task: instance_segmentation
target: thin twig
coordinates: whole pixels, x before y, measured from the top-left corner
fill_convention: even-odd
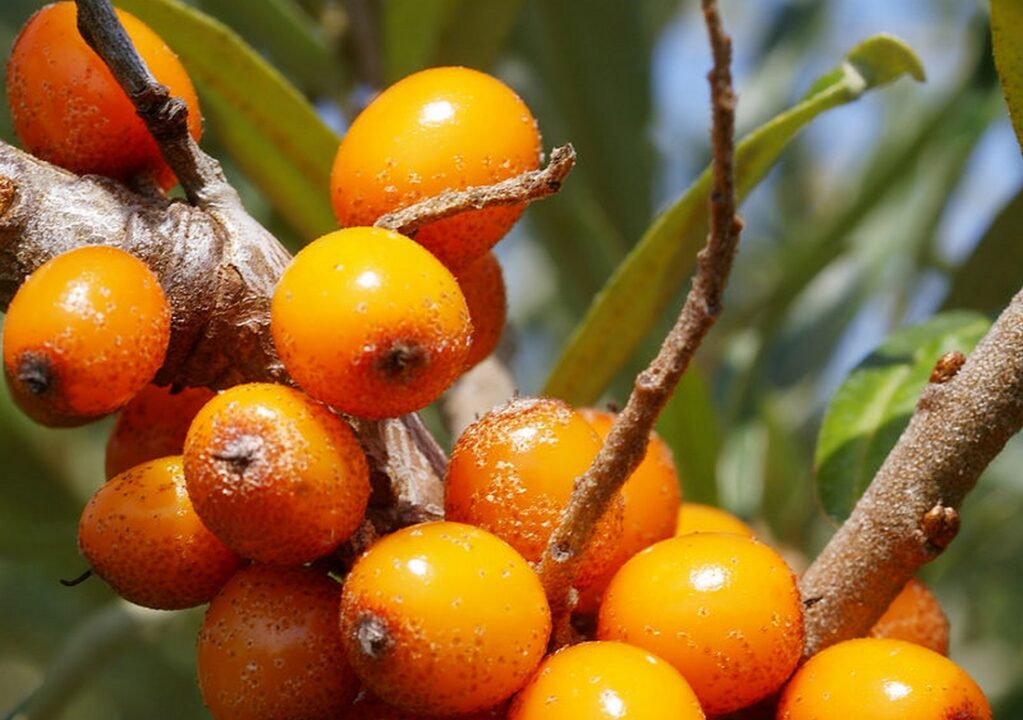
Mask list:
[[[710,200],[711,207],[710,230],[706,246],[699,254],[697,274],[675,325],[665,339],[656,358],[636,379],[633,390],[624,409],[617,417],[603,447],[586,473],[576,481],[576,487],[540,562],[539,571],[555,617],[555,627],[561,641],[568,638],[569,593],[576,574],[579,560],[611,500],[643,458],[650,433],[659,414],[721,310],[723,293],[732,265],[742,224],[736,213],[734,182],[734,110],[736,101],[730,75],[731,41],[722,28],[716,0],[702,0],[713,58],[713,67],[708,76],[711,89],[712,113],[713,182]]]
[[[556,147],[552,152],[549,163],[545,168],[527,172],[492,185],[477,186],[458,191],[447,191],[397,211],[381,216],[374,225],[410,236],[425,225],[471,210],[503,205],[511,205],[531,202],[558,193],[565,178],[574,166],[576,154],[571,144]]]
[[[182,99],[170,95],[168,89],[154,78],[135,48],[119,20],[109,0],[76,0],[79,33],[98,54],[127,94],[160,148],[165,160],[177,177],[192,204],[201,205],[211,202],[217,191],[227,184],[219,163],[201,150],[190,135],[188,127],[188,107]]]

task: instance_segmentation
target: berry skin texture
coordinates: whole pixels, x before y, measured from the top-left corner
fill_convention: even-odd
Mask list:
[[[638,648],[620,642],[587,642],[566,648],[547,658],[529,684],[515,697],[507,720],[560,720],[568,718],[585,718],[589,720],[614,720],[620,718],[641,718],[645,720],[703,720],[705,716],[695,695],[685,680],[670,664]]]
[[[170,337],[171,310],[158,280],[144,263],[122,250],[101,246],[84,246],[49,259],[26,279],[11,301],[3,329],[4,374],[16,402],[26,414],[41,424],[52,426],[77,426],[119,409],[148,384],[163,363]]]
[[[437,717],[408,712],[388,704],[373,694],[363,691],[342,716],[342,720],[437,720]],[[504,720],[506,716],[506,705],[502,704],[494,708],[468,714],[461,714],[451,720]]]
[[[679,480],[671,451],[666,444],[656,433],[651,433],[645,457],[620,490],[624,506],[622,535],[613,562],[598,581],[581,594],[577,611],[594,613],[599,605],[599,598],[614,574],[630,557],[657,541],[671,537],[675,529],[681,493]],[[606,441],[615,417],[613,413],[591,408],[584,408],[577,411],[595,430],[601,441]]]
[[[214,720],[337,720],[356,695],[359,684],[344,656],[336,627],[339,585],[327,576],[307,568],[282,568],[254,565],[239,571],[211,602],[200,630],[197,645],[198,682],[204,700]]]
[[[550,611],[539,579],[523,558],[506,543],[486,531],[460,523],[433,522],[402,529],[378,541],[356,563],[344,583],[341,604],[341,635],[350,662],[367,689],[408,712],[430,715],[458,715],[487,710],[505,701],[529,680],[546,651],[551,628]]]
[[[791,679],[783,692],[778,708],[777,720],[845,720],[849,718],[869,718],[873,720],[991,720],[991,709],[978,685],[956,664],[939,654],[915,644],[899,640],[868,638],[845,641],[824,650],[808,660]]]
[[[696,533],[709,532],[738,534],[750,537],[755,537],[754,530],[738,518],[728,512],[713,506],[696,503],[686,502],[679,506],[676,523],[675,536],[680,536]]]
[[[538,562],[572,492],[575,480],[587,470],[600,448],[599,438],[583,417],[562,401],[548,398],[518,398],[491,411],[465,429],[453,448],[445,481],[445,517],[450,520],[469,523],[490,531],[510,544],[531,562]],[[611,502],[608,512],[597,525],[593,541],[581,561],[575,586],[581,589],[593,584],[606,570],[612,561],[622,533],[622,503],[620,497]]]
[[[189,426],[196,413],[216,394],[207,388],[185,388],[179,392],[172,392],[170,387],[148,385],[133,398],[120,412],[106,446],[105,465],[106,475],[109,479],[141,463],[169,455],[180,455],[183,451],[185,437]]]
[[[597,637],[602,640],[617,640],[641,647],[671,663],[689,681],[707,716],[716,716],[751,705],[780,688],[800,661],[804,638],[802,604],[794,575],[777,553],[756,540],[732,534],[701,533],[662,541],[633,556],[616,574],[607,589],[598,616]]]
[[[507,311],[506,298],[506,290],[501,267],[495,255],[491,251],[487,253],[456,274],[456,279],[465,298],[473,329],[469,353],[465,365],[466,370],[470,369],[492,354],[499,342],[505,324]]]
[[[942,655],[948,656],[949,642],[949,621],[935,597],[920,580],[911,579],[896,597],[882,616],[870,630],[868,637],[898,639],[918,644]]]
[[[230,550],[203,525],[192,508],[185,487],[182,458],[178,455],[142,464],[115,477],[99,488],[85,507],[79,525],[79,546],[94,572],[114,588],[125,599],[146,607],[169,610],[191,607],[209,602],[242,564],[242,559]]]
[[[76,10],[73,2],[60,2],[44,7],[29,19],[15,42],[7,67],[7,95],[15,131],[27,150],[38,157],[80,174],[93,173],[124,180],[141,173],[150,173],[165,190],[175,185],[175,178],[129,99],[97,54],[81,38],[76,27]],[[189,132],[198,141],[202,126],[196,93],[178,58],[153,31],[129,13],[117,9],[118,16],[153,76],[169,88],[171,95],[182,98],[187,105]]]
[[[350,426],[326,408],[296,390],[279,385],[256,383],[231,387],[207,403],[192,422],[185,440],[184,463],[188,491],[199,517],[223,541],[242,556],[263,563],[279,565],[303,564],[324,556],[350,537],[362,522],[370,492],[367,460]]]
[[[372,225],[381,216],[444,191],[494,183],[539,167],[541,144],[536,123],[527,106],[510,88],[487,74],[461,67],[439,67],[415,73],[386,89],[362,111],[343,138],[334,161],[331,180],[331,196],[335,213],[342,227]],[[467,212],[431,224],[419,230],[415,239],[455,272],[467,266],[503,237],[522,213],[524,205],[512,205]]]
[[[371,419],[399,416],[425,407],[451,385],[465,367],[472,329],[465,300],[452,274],[419,245],[399,234],[375,228],[350,228],[325,235],[299,252],[282,276],[274,292],[271,307],[271,332],[278,352],[289,373],[306,393],[348,414]]]

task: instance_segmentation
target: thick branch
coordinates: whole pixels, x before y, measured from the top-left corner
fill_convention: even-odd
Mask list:
[[[815,601],[806,610],[807,635],[806,657],[842,640],[864,635],[916,570],[939,555],[958,530],[960,504],[984,470],[1011,437],[1023,427],[1023,291],[1015,297],[965,363],[949,380],[946,357],[939,361],[939,368],[919,399],[913,418],[850,516],[801,579],[803,598]]]
[[[562,183],[575,164],[576,154],[571,143],[553,149],[548,165],[543,169],[527,172],[491,185],[471,187],[461,191],[447,191],[392,213],[384,215],[377,220],[376,226],[396,231],[411,237],[423,226],[470,210],[503,205],[512,205],[531,202],[555,194],[560,190]]]
[[[77,0],[79,33],[102,59],[130,99],[159,146],[166,162],[176,175],[192,204],[204,206],[216,203],[222,194],[235,195],[233,188],[228,184],[217,161],[204,153],[193,140],[188,129],[188,109],[183,99],[170,96],[168,89],[154,78],[137,52],[115,13],[109,0]]]
[[[721,309],[723,292],[736,250],[741,223],[735,213],[733,146],[735,96],[731,86],[730,64],[732,43],[722,27],[715,0],[703,0],[703,6],[713,57],[713,68],[708,76],[711,88],[712,109],[713,187],[710,199],[711,211],[710,233],[706,245],[699,255],[697,274],[678,319],[651,365],[638,376],[626,406],[617,417],[603,447],[586,473],[576,481],[575,490],[541,560],[539,570],[555,615],[563,626],[570,588],[576,574],[579,560],[611,500],[644,457],[650,433],[658,416]]]

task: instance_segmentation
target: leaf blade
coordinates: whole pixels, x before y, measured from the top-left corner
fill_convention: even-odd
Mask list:
[[[685,282],[707,231],[708,210],[706,201],[710,188],[710,172],[707,168],[671,207],[656,218],[598,295],[560,357],[546,383],[544,392],[577,404],[592,403],[650,330]],[[895,80],[903,71],[922,79],[922,68],[913,51],[897,39],[880,34],[855,47],[836,71],[829,72],[800,103],[749,134],[736,147],[736,187],[740,201],[753,189],[795,135],[820,113],[853,100],[875,86]],[[622,313],[620,307],[629,307],[629,313]]]
[[[1023,4],[1016,0],[992,0],[990,5],[992,42],[996,69],[999,75],[1015,133],[1019,144],[1023,149],[1023,41],[1023,35],[1020,30],[1023,26]]]

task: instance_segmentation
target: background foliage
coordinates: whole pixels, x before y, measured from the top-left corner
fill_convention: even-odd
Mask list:
[[[659,428],[676,451],[686,498],[718,502],[757,523],[798,565],[820,547],[832,528],[818,504],[814,469],[829,511],[838,516],[900,422],[928,360],[914,356],[914,348],[952,349],[941,337],[968,344],[1023,283],[1023,168],[991,57],[986,5],[945,0],[766,0],[722,2],[735,43],[740,135],[745,135],[809,96],[857,43],[881,31],[898,35],[919,54],[928,79],[922,86],[905,78],[815,118],[785,149],[742,207],[748,225],[722,317],[663,417]],[[535,206],[499,249],[509,285],[511,323],[501,350],[526,394],[546,387],[589,403],[603,387],[562,351],[596,295],[666,207],[683,197],[708,160],[707,50],[695,3],[675,0],[346,0],[122,0],[121,4],[150,22],[180,53],[199,87],[207,128],[203,146],[222,159],[252,212],[294,248],[332,227],[325,181],[339,133],[376,88],[423,66],[456,62],[495,72],[522,93],[540,120],[547,148],[571,139],[580,162],[561,196]],[[20,417],[0,388],[0,714],[40,688],[32,718],[204,718],[193,676],[193,644],[199,613],[145,613],[121,603],[97,580],[69,591],[55,582],[82,570],[74,532],[81,507],[100,482],[107,421],[74,431],[43,431]],[[979,678],[1001,718],[1023,716],[1023,631],[1016,608],[1023,595],[1022,444],[1014,440],[964,505],[964,532],[926,574],[953,620],[953,657]],[[595,355],[611,384],[601,399],[623,400],[634,372],[648,360],[680,301],[700,222],[687,215],[676,222],[653,263],[672,276],[660,290],[666,313],[617,298],[610,305],[625,326],[649,327],[615,363]],[[817,448],[824,412],[844,377],[890,333],[946,310],[966,311],[893,338],[844,385]],[[6,0],[0,7],[0,51],[6,54],[20,25],[41,2]],[[841,452],[849,441],[859,460],[844,470]],[[0,109],[0,137],[13,142],[8,116]],[[916,71],[904,54],[902,71]]]

